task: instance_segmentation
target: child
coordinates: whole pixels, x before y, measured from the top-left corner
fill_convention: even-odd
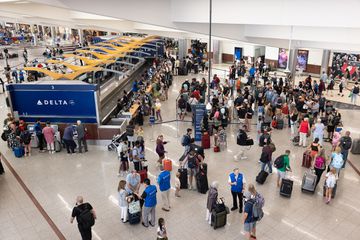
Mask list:
[[[336,169],[335,168],[331,168],[331,169],[326,175],[326,194],[325,198],[327,199],[326,204],[329,204],[331,200],[333,190],[335,186],[337,178],[336,171]]]
[[[167,239],[167,234],[165,224],[165,222],[163,218],[159,218],[158,223],[159,226],[157,232],[157,240],[167,240],[168,238]]]
[[[127,199],[127,193],[125,189],[126,182],[125,180],[121,180],[119,183],[118,188],[119,197],[118,202],[119,200],[119,205],[121,212],[121,219],[123,223],[126,223],[128,221],[127,217],[128,207],[128,203],[126,197]]]
[[[175,191],[175,195],[176,197],[180,197],[180,193],[179,195],[180,189],[180,178],[179,180],[180,176],[180,172],[177,172],[176,175],[175,182],[175,186],[176,190]]]

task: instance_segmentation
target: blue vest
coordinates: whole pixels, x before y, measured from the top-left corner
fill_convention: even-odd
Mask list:
[[[170,189],[170,172],[168,171],[163,171],[159,174],[158,179],[158,180],[160,191],[168,191],[166,190]]]
[[[156,196],[157,190],[156,186],[152,185],[148,185],[144,191],[146,194],[145,201],[144,205],[146,206],[144,207],[152,207],[156,206],[157,202]]]
[[[236,176],[233,172],[232,174],[231,172],[230,177],[232,183],[234,182],[238,183],[235,185],[231,185],[231,191],[236,192],[242,192],[243,188],[243,176],[240,172],[238,175],[237,179],[236,180]]]

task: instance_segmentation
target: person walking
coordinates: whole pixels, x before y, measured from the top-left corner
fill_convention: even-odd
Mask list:
[[[265,171],[266,166],[267,166],[270,174],[272,173],[272,154],[275,150],[276,152],[276,148],[274,144],[275,143],[270,142],[266,142],[266,145],[263,147],[262,152],[260,159],[261,165],[261,171]]]
[[[84,151],[87,152],[88,150],[86,138],[86,134],[87,130],[83,124],[79,119],[77,122],[76,130],[78,135],[78,141],[79,153],[82,153],[82,143],[84,146]]]
[[[95,210],[93,208],[90,203],[84,203],[83,198],[82,196],[78,196],[76,199],[76,204],[72,211],[70,222],[71,223],[73,223],[74,219],[76,218],[78,224],[78,228],[82,238],[82,240],[90,240],[92,239],[92,235],[91,228],[95,223],[96,218],[97,218]]]
[[[310,129],[309,120],[309,118],[304,118],[304,120],[300,123],[299,130],[299,134],[300,138],[299,142],[299,146],[307,147],[306,143],[307,141],[308,134]]]
[[[344,136],[341,137],[339,142],[339,146],[341,149],[341,153],[343,157],[344,162],[342,168],[346,168],[345,167],[348,157],[349,150],[351,149],[352,145],[352,138],[350,136],[350,131],[346,131]]]
[[[280,187],[282,179],[284,179],[286,176],[286,171],[292,171],[290,165],[290,161],[289,157],[290,153],[290,150],[286,150],[284,155],[279,156],[282,157],[283,165],[282,167],[277,169],[278,170],[277,187]]]
[[[325,125],[322,122],[320,118],[319,119],[318,117],[317,122],[312,128],[313,132],[313,139],[314,141],[317,137],[319,140],[319,144],[323,146],[323,142],[324,136]]]
[[[206,217],[206,221],[208,221],[208,224],[211,225],[211,218],[212,212],[216,205],[218,198],[218,183],[217,181],[213,181],[211,185],[209,191],[207,199],[207,208]]]
[[[315,157],[314,166],[315,173],[317,177],[317,179],[315,187],[315,189],[320,180],[322,175],[326,168],[327,158],[325,153],[325,149],[323,148],[321,148],[321,149],[317,156]]]
[[[45,127],[43,128],[42,132],[46,141],[47,145],[47,150],[50,152],[48,153],[54,154],[55,152],[54,143],[55,137],[54,139],[55,132],[53,128],[51,127],[50,122],[47,122]]]
[[[228,182],[231,187],[231,192],[233,199],[233,206],[230,211],[234,211],[238,209],[238,206],[239,206],[239,213],[242,213],[243,209],[243,192],[245,188],[246,181],[244,175],[241,173],[240,173],[238,168],[235,168],[231,174],[229,176]],[[237,198],[239,199],[239,205],[238,205]]]
[[[326,187],[326,192],[325,196],[326,204],[329,204],[331,200],[332,196],[333,188],[334,190],[338,177],[337,173],[336,175],[337,170],[335,168],[331,168],[329,172],[326,175],[325,185]]]
[[[74,140],[73,139],[73,126],[70,124],[64,129],[63,140],[65,144],[67,151],[68,154],[74,154],[75,152],[76,144]]]
[[[340,147],[336,147],[334,151],[331,155],[331,160],[330,167],[331,167],[335,169],[338,176],[340,175],[340,171],[343,166],[344,163],[343,156],[341,153],[341,149]]]
[[[156,198],[157,189],[155,185],[150,185],[150,181],[147,177],[144,181],[145,187],[145,189],[141,196],[137,194],[139,198],[140,199],[144,200],[143,215],[143,220],[142,225],[147,228],[148,226],[149,228],[149,224],[154,227],[155,225],[155,211],[157,203],[157,196]]]
[[[43,150],[44,144],[44,136],[42,132],[42,129],[41,124],[39,118],[34,125],[34,130],[36,135],[38,139],[38,141],[40,152],[45,152],[44,148]]]
[[[160,169],[161,171],[159,175],[157,180],[161,194],[162,198],[163,204],[162,210],[166,211],[170,211],[170,192],[171,186],[170,184],[171,176],[169,171],[164,170],[164,166],[162,165],[160,165]]]

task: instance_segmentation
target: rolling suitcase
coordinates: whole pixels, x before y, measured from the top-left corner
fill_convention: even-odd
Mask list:
[[[353,154],[360,154],[360,139],[354,139],[352,143],[351,152]]]
[[[218,212],[218,213],[214,210],[213,209],[211,216],[211,226],[215,229],[225,226],[227,221],[227,213],[226,211]]]
[[[309,192],[313,193],[315,192],[317,177],[317,175],[312,172],[314,171],[308,171],[310,172],[305,172],[302,179],[301,191],[304,192]]]
[[[280,130],[283,129],[284,125],[284,120],[282,119],[278,119],[280,120],[277,120],[276,128]]]
[[[289,179],[282,179],[280,189],[280,195],[286,197],[290,198],[292,193],[293,185],[293,181]]]
[[[207,169],[208,167],[206,163],[202,163],[201,165],[202,167],[201,172],[202,170],[205,174],[206,176],[207,174]]]
[[[302,167],[310,168],[311,167],[311,163],[312,159],[310,154],[310,150],[309,152],[308,150],[303,153]]]
[[[187,189],[188,187],[188,178],[187,169],[185,168],[181,168],[177,170],[180,174],[179,181],[180,179],[180,189]]]
[[[204,132],[201,138],[201,144],[202,148],[207,149],[211,148],[210,147],[210,135],[206,132]]]
[[[208,181],[206,173],[201,169],[197,175],[196,176],[196,184],[198,192],[204,194],[208,191],[209,187],[208,186]]]
[[[133,201],[129,203],[128,212],[128,218],[129,224],[135,224],[140,223],[141,219],[141,212],[140,201]]]
[[[14,149],[13,149],[15,157],[20,158],[24,156],[24,149],[21,145],[20,147],[14,147]]]
[[[264,184],[264,181],[265,183],[267,176],[268,178],[268,172],[261,170],[263,171],[260,171],[258,175],[256,177],[256,182],[258,182],[260,184]]]
[[[138,172],[140,176],[141,180],[141,182],[142,184],[147,177],[148,179],[147,170],[148,172],[147,166],[142,166],[144,165],[140,164],[141,170],[139,171]]]
[[[220,152],[220,147],[218,146],[214,146],[214,152]]]
[[[294,146],[298,146],[299,145],[300,137],[301,136],[295,136],[292,140],[292,142]]]
[[[38,138],[37,137],[35,133],[31,135],[31,141],[30,143],[32,148],[38,148],[39,146]]]
[[[163,163],[164,170],[168,171],[172,171],[172,161],[169,159],[165,159],[164,158]]]
[[[56,152],[60,152],[62,149],[62,147],[60,141],[56,140],[55,140],[54,144],[55,150]]]
[[[336,194],[337,187],[337,183],[336,183],[333,189],[331,198],[335,198]],[[326,181],[324,181],[323,190],[323,195],[325,198],[326,194]]]

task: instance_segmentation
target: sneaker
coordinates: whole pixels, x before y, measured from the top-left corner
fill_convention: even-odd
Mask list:
[[[231,211],[233,211],[237,209],[239,208],[237,207],[233,207],[232,206]]]
[[[150,226],[147,226],[143,223],[145,222],[142,222],[142,225],[147,228]]]
[[[188,188],[190,190],[192,190],[192,186],[190,184]]]
[[[163,207],[162,210],[167,212],[170,211],[170,210]]]

